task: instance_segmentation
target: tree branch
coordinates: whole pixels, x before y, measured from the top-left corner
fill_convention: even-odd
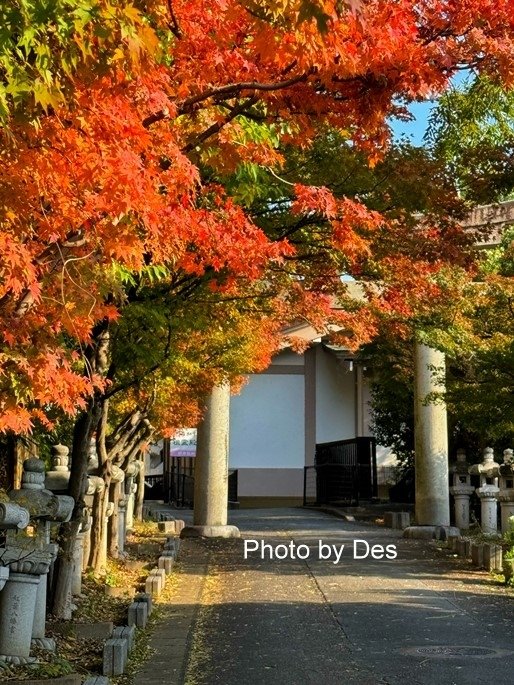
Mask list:
[[[177,106],[177,116],[191,112],[195,106],[208,99],[213,98],[218,98],[225,99],[239,94],[243,91],[253,91],[270,92],[287,88],[307,80],[308,76],[312,74],[313,69],[303,74],[281,81],[269,83],[262,83],[255,81],[243,82],[227,84],[223,86],[208,89],[198,94],[185,99]],[[169,117],[169,113],[165,110],[161,110],[143,119],[143,126],[147,128],[153,124]]]
[[[182,38],[182,32],[176,16],[173,7],[172,0],[167,0],[167,4],[171,19],[171,23],[168,24],[170,29],[173,34],[178,39]]]
[[[230,112],[225,118],[225,119],[210,126],[194,140],[188,143],[181,151],[185,153],[191,152],[195,147],[219,132],[222,128],[239,115],[245,113],[245,110],[257,102],[257,96],[252,96],[238,106],[231,108]]]

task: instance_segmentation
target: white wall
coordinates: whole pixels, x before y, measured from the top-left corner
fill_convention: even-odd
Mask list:
[[[348,372],[333,354],[318,346],[316,350],[316,443],[320,443],[355,438],[355,371]]]
[[[242,388],[241,395],[232,396],[230,418],[231,424],[229,462],[231,468],[303,468],[305,462],[304,425],[304,375],[269,374],[251,375],[249,383]]]
[[[371,412],[371,393],[369,379],[364,375],[363,379],[362,392],[363,409],[364,419],[363,421],[364,425],[364,435],[371,436],[372,432],[370,426],[372,421]]]

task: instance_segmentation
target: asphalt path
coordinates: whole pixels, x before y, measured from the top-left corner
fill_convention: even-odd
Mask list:
[[[474,685],[479,683],[514,684],[514,626],[513,595],[497,584],[487,573],[475,571],[434,544],[403,539],[394,531],[357,522],[348,522],[314,510],[233,510],[230,522],[239,526],[243,539],[234,541],[186,542],[194,548],[193,558],[206,560],[208,569],[190,638],[184,677],[184,685],[333,685],[404,685]],[[187,574],[187,555],[183,567]]]

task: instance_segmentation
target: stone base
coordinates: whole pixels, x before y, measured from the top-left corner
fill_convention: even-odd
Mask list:
[[[46,638],[32,638],[31,643],[31,647],[32,649],[36,648],[41,649],[52,652],[56,652],[56,644],[54,639],[45,637]]]
[[[217,526],[203,525],[190,525],[192,526],[187,526],[181,531],[180,538],[194,538],[198,537],[215,538],[240,538],[240,531],[236,526],[230,525],[221,525]]]
[[[403,530],[403,537],[414,539],[424,539],[426,540],[435,539],[444,541],[453,536],[460,536],[460,532],[458,528],[451,526],[409,526]]]
[[[29,657],[16,656],[4,655],[0,655],[0,661],[9,664],[20,665],[31,664],[36,663],[37,660],[36,657],[28,656]]]
[[[459,528],[454,526],[437,526],[436,538],[439,540],[446,541],[450,538],[460,536],[461,533]]]

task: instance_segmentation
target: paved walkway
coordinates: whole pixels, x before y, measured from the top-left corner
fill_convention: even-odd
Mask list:
[[[396,531],[343,521],[318,512],[291,509],[231,512],[231,522],[239,526],[244,537],[273,545],[307,544],[310,551],[308,559],[269,559],[269,549],[263,560],[256,551],[244,560],[244,540],[217,542],[184,541],[182,554],[181,588],[190,592],[185,603],[179,586],[176,605],[169,610],[183,617],[181,642],[177,651],[173,615],[156,633],[158,652],[137,681],[155,685],[337,685],[429,685],[472,685],[480,683],[514,684],[514,597],[492,583],[488,574],[468,570],[468,565],[425,543],[401,539]],[[364,540],[370,545],[397,546],[397,559],[354,559],[354,540]],[[326,545],[344,546],[339,559],[319,560],[319,539]],[[364,554],[367,545],[360,541],[355,548],[358,556]]]

